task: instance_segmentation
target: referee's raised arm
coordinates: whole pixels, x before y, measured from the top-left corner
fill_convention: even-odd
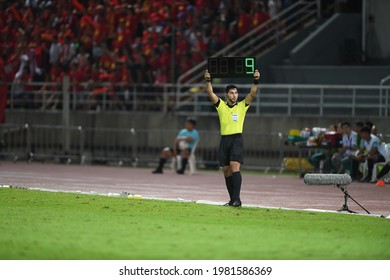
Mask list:
[[[213,89],[211,83],[211,76],[207,69],[204,75],[205,80],[206,84],[206,91],[212,103],[215,104],[217,103],[219,99],[217,95],[213,92]]]
[[[258,87],[258,83],[260,76],[260,72],[256,69],[253,75],[254,78],[252,86],[250,91],[248,95],[246,96],[245,101],[246,105],[250,105],[255,97],[257,92]]]

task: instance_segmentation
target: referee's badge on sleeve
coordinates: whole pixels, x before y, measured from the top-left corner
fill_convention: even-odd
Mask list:
[[[236,122],[237,120],[238,122],[238,114],[232,114],[232,120]]]

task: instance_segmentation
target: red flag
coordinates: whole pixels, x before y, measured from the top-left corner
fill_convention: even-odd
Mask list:
[[[99,24],[97,22],[93,21],[91,17],[87,15],[88,16],[84,16],[84,20],[91,25],[96,29],[100,28],[99,27]]]
[[[96,95],[97,94],[105,93],[109,91],[109,88],[105,87],[101,88],[94,89],[92,90],[92,94]]]
[[[113,76],[113,74],[110,74],[102,73],[100,74],[99,75],[99,79],[102,80],[108,80],[112,78]]]
[[[33,19],[33,15],[31,7],[28,9],[28,13],[31,19]]]
[[[15,5],[17,5],[15,4],[13,5],[12,5],[10,9],[14,16],[17,21],[21,21],[21,18],[17,10],[16,9]]]
[[[28,21],[27,20],[27,15],[29,14],[25,13],[22,20],[25,25],[27,25]]]
[[[76,0],[72,0],[72,4],[76,7],[75,8],[81,11],[83,11],[85,9],[83,5],[79,2]]]

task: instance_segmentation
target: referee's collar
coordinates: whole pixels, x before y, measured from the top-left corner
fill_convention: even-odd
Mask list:
[[[232,108],[238,104],[236,101],[233,105],[230,105],[227,101],[226,104],[229,108]]]

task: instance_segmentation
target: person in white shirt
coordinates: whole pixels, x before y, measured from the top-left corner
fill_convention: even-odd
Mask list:
[[[351,129],[351,125],[347,122],[341,123],[341,128],[343,135],[342,142],[342,146],[337,153],[333,154],[332,159],[332,164],[336,171],[340,174],[347,172],[351,173],[352,162],[352,158],[354,154],[358,149],[357,144],[357,133]]]
[[[360,180],[362,182],[370,182],[371,180],[373,168],[374,164],[380,162],[385,162],[386,156],[387,158],[387,153],[386,149],[384,145],[379,138],[371,133],[371,127],[364,127],[360,130],[360,134],[362,139],[361,143],[360,150],[357,154],[356,159],[360,162],[367,161],[368,172],[367,176]]]
[[[60,52],[60,62],[62,66],[69,66],[70,63],[74,57],[76,53],[76,51],[74,45],[71,41],[71,36],[67,35],[65,38],[64,43],[65,44],[61,45]]]
[[[51,66],[59,63],[61,46],[58,42],[58,36],[54,34],[52,43],[49,51],[49,61]]]

